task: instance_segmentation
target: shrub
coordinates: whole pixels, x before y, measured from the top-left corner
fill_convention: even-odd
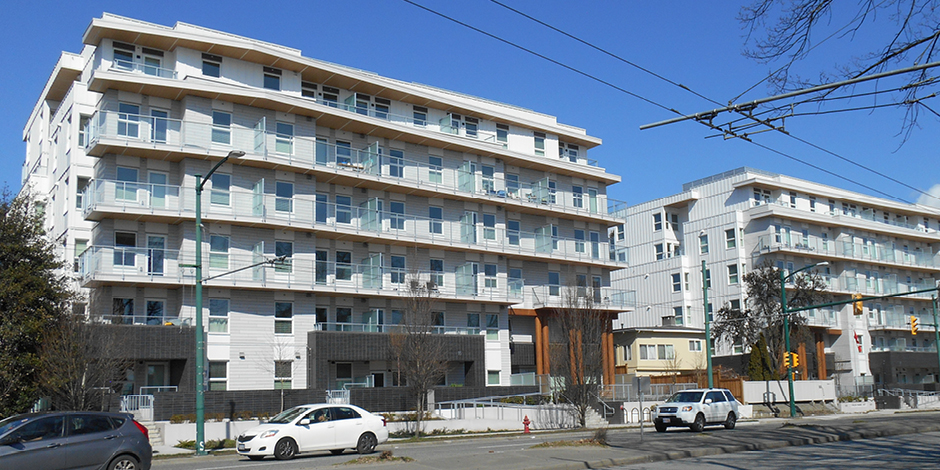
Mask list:
[[[239,411],[241,412],[236,412],[234,415],[234,419],[239,420],[251,420],[254,415],[254,413],[249,411]]]
[[[205,446],[206,450],[219,450],[227,448],[235,448],[236,444],[233,439],[225,439],[221,440],[212,440],[206,441]],[[195,450],[195,440],[182,440],[174,447]]]

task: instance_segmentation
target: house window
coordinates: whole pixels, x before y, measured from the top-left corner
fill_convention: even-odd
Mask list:
[[[277,122],[275,128],[276,132],[275,139],[275,151],[281,154],[292,155],[293,147],[294,125],[289,123]]]
[[[335,266],[337,280],[351,280],[352,274],[351,252],[341,251],[335,251],[336,259],[336,268]]]
[[[729,285],[737,285],[739,281],[738,271],[738,267],[735,263],[727,266],[728,270],[728,279]]]
[[[684,324],[684,320],[683,309],[680,305],[679,307],[674,307],[674,319],[675,325],[679,326]]]
[[[476,138],[478,137],[478,132],[479,120],[476,118],[465,116],[464,119],[465,137]]]
[[[495,227],[496,223],[496,218],[495,214],[483,214],[483,238],[486,240],[496,240],[496,231]]]
[[[575,253],[583,253],[585,250],[585,246],[584,242],[585,238],[585,230],[574,229],[575,247]]]
[[[757,206],[763,204],[769,204],[771,201],[771,194],[769,190],[765,190],[758,188],[754,188],[754,195],[753,193],[754,201],[754,205]]]
[[[639,345],[640,359],[643,360],[657,360],[657,352],[656,345]]]
[[[85,190],[89,183],[90,179],[82,177],[78,177],[76,184],[76,199],[75,197],[76,204],[76,209],[82,209],[83,205],[84,194]]]
[[[429,260],[430,279],[433,284],[435,288],[440,287],[444,285],[444,259],[435,259],[433,258]]]
[[[390,229],[395,230],[405,230],[405,203],[392,201],[389,205],[389,219]]]
[[[487,371],[487,385],[500,385],[500,371]]]
[[[659,359],[666,360],[671,360],[675,358],[674,347],[673,345],[657,345],[657,354]]]
[[[87,128],[90,120],[90,116],[85,115],[81,115],[79,120],[78,137],[78,143],[79,147],[84,148],[87,144]]]
[[[671,275],[673,292],[680,292],[681,290],[681,277],[680,273],[675,273]]]
[[[579,208],[583,208],[583,188],[579,186],[573,186],[572,188],[573,202],[573,206]]]
[[[556,296],[560,295],[560,272],[548,272],[549,296]]]
[[[137,201],[138,183],[138,169],[134,168],[118,167],[116,173],[117,181],[115,191],[115,198],[119,201]]]
[[[301,83],[301,96],[316,99],[317,93],[317,84],[309,82],[303,81]]]
[[[520,242],[520,222],[516,220],[507,220],[507,236],[509,245],[519,246]]]
[[[496,264],[484,264],[484,287],[490,289],[497,289],[497,273],[498,269]]]
[[[706,235],[702,235],[699,237],[700,243],[700,254],[706,254],[709,252],[708,243],[708,236]]]
[[[229,257],[230,239],[228,236],[214,235],[210,235],[210,242],[209,265],[210,269],[229,269]]]
[[[293,361],[287,360],[289,361],[274,361],[274,390],[285,389],[292,389],[292,383]]]
[[[80,272],[80,260],[81,256],[87,249],[88,240],[84,239],[76,239],[74,249],[74,255],[73,272]]]
[[[654,231],[658,231],[662,230],[662,214],[660,213],[654,213],[653,215],[654,227]]]
[[[281,261],[277,261],[274,266],[276,273],[287,274],[292,273],[293,242],[283,241],[275,241],[275,256],[278,258],[285,257],[285,259]]]
[[[741,310],[741,301],[738,299],[732,299],[729,303],[730,310],[739,311]]]
[[[429,156],[428,159],[429,163],[428,178],[429,182],[438,184],[442,183],[442,169],[443,165],[441,157]]]
[[[796,208],[797,206],[797,193],[795,192],[789,192],[789,207],[792,208]]]
[[[496,139],[498,143],[502,144],[503,148],[508,148],[508,144],[509,126],[504,124],[496,124]]]
[[[375,97],[374,100],[374,117],[387,120],[390,112],[391,101],[383,98]]]
[[[134,319],[134,298],[113,298],[112,305],[112,316],[113,314],[112,322],[123,323],[133,323]]]
[[[545,141],[546,137],[544,133],[536,132],[534,134],[534,152],[536,156],[545,156]]]
[[[202,73],[206,76],[219,78],[221,74],[221,69],[222,57],[214,54],[202,53]]]
[[[264,66],[263,69],[263,88],[278,91],[281,89],[280,83],[281,79],[282,71],[279,69]]]
[[[113,44],[113,58],[115,67],[116,67],[128,70],[133,70],[133,60],[136,47],[133,45],[127,44],[115,41]]]
[[[658,244],[654,245],[656,257],[656,260],[660,260],[664,259],[664,257],[663,244]]]
[[[812,212],[816,212],[816,198],[815,196],[811,196],[809,197],[809,201],[810,211]]]
[[[427,127],[428,110],[427,108],[418,106],[413,106],[413,125],[417,127]]]
[[[142,50],[144,67],[143,68],[144,73],[148,75],[161,76],[165,73],[161,70],[162,60],[164,55],[163,51],[143,47]]]
[[[228,299],[217,299],[209,298],[209,308],[208,331],[211,333],[228,333],[229,301]]]
[[[211,182],[210,203],[214,205],[226,206],[230,206],[230,197],[231,175],[223,173],[214,173],[211,177]]]
[[[352,308],[341,307],[336,309],[336,323],[338,324],[351,323],[352,319]],[[346,328],[341,325],[336,326],[337,331]]]
[[[351,208],[351,198],[347,196],[340,196],[335,196],[336,214],[336,222],[347,224],[351,223],[351,217],[352,213]]]
[[[135,266],[136,248],[136,233],[130,232],[115,232],[114,265],[117,266],[131,267]]]
[[[707,319],[708,322],[712,322],[714,321],[713,316],[713,304],[710,302],[706,305]]]
[[[406,270],[406,258],[403,256],[396,256],[392,255],[390,260],[391,264],[390,275],[392,284],[403,284],[405,280]]]
[[[689,351],[692,352],[700,352],[703,350],[702,347],[702,341],[700,340],[689,340]]]
[[[726,238],[726,248],[731,249],[736,247],[736,238],[734,229],[725,230]]]
[[[442,234],[442,230],[443,208],[434,206],[429,206],[428,210],[429,212],[429,233],[436,234]]]
[[[118,126],[118,135],[121,136],[133,138],[138,138],[139,134],[139,121],[140,107],[137,105],[125,103],[119,103]]]
[[[710,269],[706,269],[705,272],[705,287],[710,289],[711,287],[711,282]]]
[[[486,314],[486,334],[487,340],[499,340],[499,314]]]
[[[323,86],[321,96],[323,103],[324,104],[330,107],[337,108],[338,104],[339,89],[332,87],[327,86]]]
[[[559,159],[567,159],[571,162],[577,163],[578,158],[579,146],[572,144],[567,144],[563,142],[559,142],[558,145]]]
[[[208,364],[208,378],[209,384],[208,389],[211,391],[223,391],[227,390],[227,362],[219,361],[210,361]]]
[[[519,193],[519,176],[515,174],[505,174],[505,180],[506,190],[507,194],[511,197],[518,197]]]
[[[275,334],[291,334],[292,330],[293,304],[290,302],[275,302],[275,313],[274,330]]]
[[[480,329],[480,313],[467,313],[467,325],[468,329]]]
[[[146,323],[149,325],[163,325],[165,321],[165,301],[159,300],[146,300]]]
[[[336,160],[337,165],[350,165],[352,162],[351,158],[352,154],[351,142],[337,141],[335,142]]]
[[[218,111],[212,111],[212,123],[211,138],[212,142],[225,145],[231,145],[231,128],[232,118],[230,113]]]
[[[392,149],[389,152],[390,155],[388,159],[389,175],[391,177],[402,178],[404,171],[404,151]]]

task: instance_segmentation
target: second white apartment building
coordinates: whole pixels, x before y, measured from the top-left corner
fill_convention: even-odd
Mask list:
[[[626,224],[611,231],[611,241],[629,251],[631,266],[613,274],[613,287],[637,291],[637,310],[620,315],[615,328],[629,329],[670,326],[690,327],[690,338],[703,333],[706,308],[710,314],[724,306],[743,307],[745,300],[744,273],[767,260],[789,271],[824,261],[829,263],[819,268],[835,300],[844,300],[856,293],[871,297],[935,287],[940,276],[940,209],[878,198],[804,180],[749,168],[742,168],[684,184],[680,193],[628,207]],[[888,385],[936,382],[938,367],[933,327],[930,293],[866,303],[863,316],[853,315],[851,306],[806,312],[814,342],[797,346],[804,360],[799,368],[800,378],[835,378],[843,389],[851,389],[857,383]],[[745,353],[748,345],[715,344],[716,363],[734,364],[733,356]],[[921,334],[912,335],[907,322],[910,315],[921,317]],[[709,283],[708,306],[703,304],[702,282]],[[701,262],[708,267],[703,280]]]

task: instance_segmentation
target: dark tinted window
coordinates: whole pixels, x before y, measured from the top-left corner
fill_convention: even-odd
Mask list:
[[[107,416],[93,415],[74,415],[69,417],[69,435],[78,435],[105,432],[112,430],[112,423]]]
[[[726,395],[727,401],[736,401],[730,391],[726,390],[722,392]]]
[[[116,417],[112,417],[110,418],[113,424],[113,428],[115,429],[119,428],[123,425],[126,420],[125,418]]]
[[[718,391],[712,391],[707,393],[706,398],[707,399],[711,399],[713,403],[714,402],[722,402],[726,401],[726,400],[722,392]]]
[[[350,419],[359,418],[360,416],[356,411],[350,408],[344,407],[336,407],[332,409],[334,418],[338,420],[345,419]]]
[[[14,431],[14,436],[23,441],[34,441],[57,438],[62,436],[63,424],[63,416],[54,416],[37,419],[26,424]]]

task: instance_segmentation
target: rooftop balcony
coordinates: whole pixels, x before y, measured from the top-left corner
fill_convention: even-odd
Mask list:
[[[940,232],[932,229],[928,230],[923,225],[911,224],[903,220],[878,218],[872,211],[852,211],[848,212],[824,210],[821,206],[815,211],[806,210],[790,207],[788,202],[781,200],[767,200],[757,201],[751,200],[752,206],[748,211],[753,218],[772,216],[795,219],[816,223],[846,227],[861,228],[889,235],[920,239],[934,242],[940,240]]]
[[[576,287],[570,295],[567,287],[548,285],[525,287],[531,295],[532,304],[533,308],[564,308],[572,305],[572,300],[577,300],[578,305],[584,304],[599,310],[622,311],[636,309],[636,295],[635,291],[622,290],[609,287]],[[569,299],[568,296],[573,294],[577,299]]]
[[[595,188],[581,187],[581,192],[556,190],[555,183],[546,177],[534,182],[523,182],[515,178],[497,177],[494,168],[466,161],[458,168],[448,168],[430,163],[437,156],[412,154],[397,150],[381,148],[376,144],[363,149],[331,144],[312,138],[267,131],[264,119],[251,129],[104,111],[99,111],[89,122],[86,132],[88,136],[87,153],[100,156],[108,152],[124,153],[127,147],[137,147],[143,155],[155,150],[162,158],[167,158],[167,152],[196,155],[203,157],[211,151],[243,150],[248,154],[240,160],[247,162],[266,163],[314,170],[319,181],[383,189],[395,184],[403,191],[434,197],[462,198],[490,204],[504,205],[511,210],[577,218],[588,221],[612,224],[625,222],[616,213],[626,206],[626,202],[609,199]]]
[[[585,232],[586,239],[574,239],[552,236],[553,227],[549,225],[537,228],[533,231],[510,230],[495,225],[495,218],[488,223],[482,213],[465,212],[459,220],[432,219],[383,210],[384,200],[369,199],[356,206],[316,201],[316,195],[287,197],[264,193],[264,180],[259,180],[253,193],[246,190],[206,190],[203,194],[204,220],[214,220],[247,225],[268,224],[272,226],[301,228],[316,231],[319,236],[369,241],[411,246],[444,247],[483,253],[496,253],[534,258],[543,261],[571,262],[620,268],[627,262],[609,258],[610,247],[605,234],[597,233],[597,240],[590,240],[591,232]],[[182,219],[195,219],[195,190],[186,187],[108,180],[94,180],[88,184],[82,197],[84,218],[99,220],[108,217],[145,218],[175,223]]]
[[[763,252],[785,251],[833,259],[856,260],[896,267],[897,265],[918,268],[929,268],[933,271],[940,266],[940,255],[918,249],[912,250],[900,248],[893,242],[880,242],[869,244],[856,243],[849,239],[837,240],[826,239],[811,235],[803,237],[797,231],[789,234],[778,234],[761,236],[758,240],[757,249]]]

